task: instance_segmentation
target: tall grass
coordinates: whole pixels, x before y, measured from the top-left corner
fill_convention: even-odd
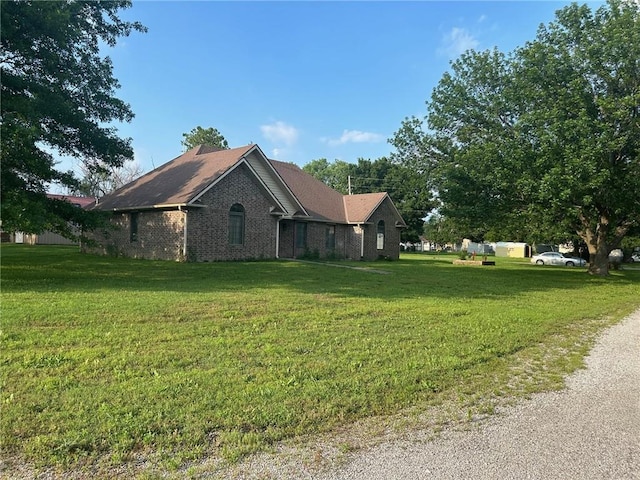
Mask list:
[[[534,267],[522,261],[498,259],[496,267],[463,267],[451,265],[452,256],[403,255],[400,261],[352,264],[366,269],[337,268],[329,265],[282,261],[199,264],[182,264],[80,255],[73,247],[2,246],[1,410],[0,435],[4,452],[37,465],[72,468],[80,462],[103,461],[115,466],[142,452],[157,455],[176,465],[207,455],[220,455],[230,460],[293,436],[326,431],[365,417],[394,414],[406,408],[434,402],[447,395],[521,394],[513,381],[525,351],[540,351],[540,345],[564,350],[546,374],[557,377],[577,367],[587,336],[640,306],[640,271],[616,271],[608,278],[592,278],[582,269]]]

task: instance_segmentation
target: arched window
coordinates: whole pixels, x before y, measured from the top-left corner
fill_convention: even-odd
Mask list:
[[[233,245],[244,245],[245,216],[245,211],[243,206],[239,204],[234,204],[231,208],[229,214],[229,243]]]
[[[385,226],[385,224],[384,220],[380,220],[377,225],[377,249],[380,250],[384,249]]]

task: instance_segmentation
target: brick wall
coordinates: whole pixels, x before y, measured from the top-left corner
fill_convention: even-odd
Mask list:
[[[241,165],[217,183],[211,190],[201,197],[200,202],[205,207],[189,209],[188,218],[187,259],[193,261],[223,261],[253,259],[275,258],[277,218],[269,213],[274,204],[272,199],[268,197],[253,175],[245,165]],[[245,222],[244,245],[231,245],[229,241],[229,213],[232,206],[237,203],[243,206]]]
[[[307,244],[306,248],[294,248],[295,236],[295,224],[303,221],[281,220],[280,225],[279,254],[279,258],[298,258],[310,253],[315,255],[317,253],[320,258],[326,258],[331,256],[337,259],[345,259],[360,260],[360,248],[359,237],[354,239],[354,232],[353,227],[349,225],[333,224],[325,223],[307,222]],[[330,226],[335,227],[335,249],[327,249],[326,238],[327,240],[327,228]]]
[[[363,232],[363,227],[355,225],[347,226],[346,237],[346,249],[347,253],[346,258],[356,260],[361,260],[361,244]]]
[[[279,226],[279,258],[294,258],[294,234],[295,228],[293,220],[281,220]]]
[[[399,259],[400,229],[395,226],[397,217],[389,199],[387,197],[370,218],[367,225],[364,226],[365,246],[364,259],[369,260],[374,260],[383,257],[395,260]],[[377,249],[377,225],[380,220],[385,221],[385,228],[384,247],[381,251]]]
[[[177,210],[159,211],[160,210],[137,212],[137,219],[138,229],[137,240],[131,242],[131,213],[114,213],[111,219],[112,229],[101,229],[90,232],[87,236],[96,242],[98,246],[90,246],[84,245],[82,250],[105,255],[125,256],[135,258],[157,259],[178,261],[183,259],[183,234],[185,213]]]

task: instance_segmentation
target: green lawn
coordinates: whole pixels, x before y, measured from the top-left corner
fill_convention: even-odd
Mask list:
[[[559,386],[563,375],[577,368],[595,332],[640,307],[640,270],[615,271],[609,278],[592,278],[582,269],[530,266],[526,260],[497,259],[496,267],[452,266],[455,256],[403,255],[399,262],[352,263],[375,271],[287,261],[185,264],[80,255],[75,247],[59,247],[2,245],[1,403],[0,428],[1,447],[5,453],[38,465],[71,468],[90,461],[112,466],[129,461],[137,454],[156,455],[169,468],[206,455],[219,455],[232,461],[249,452],[264,449],[278,440],[330,430],[368,416],[383,416],[453,398],[469,408],[489,397],[506,397]]]

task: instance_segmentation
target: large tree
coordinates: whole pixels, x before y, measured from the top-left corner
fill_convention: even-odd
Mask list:
[[[435,169],[434,184],[442,203],[441,212],[451,218],[460,218],[479,229],[513,239],[539,240],[562,239],[577,235],[587,244],[590,256],[589,273],[603,275],[608,274],[608,253],[619,246],[626,233],[640,224],[640,8],[633,2],[613,0],[593,13],[588,6],[570,5],[557,12],[556,19],[547,26],[541,26],[535,39],[507,56],[497,51],[468,52],[455,61],[434,90],[428,106],[428,130],[415,118],[405,121],[394,140],[410,152],[419,151],[423,162]]]
[[[224,137],[217,129],[212,127],[206,128],[199,126],[197,126],[188,133],[183,133],[183,139],[181,143],[186,151],[199,145],[205,145],[213,147],[217,147],[223,149],[230,149],[227,141]]]
[[[134,117],[130,106],[113,95],[119,85],[113,74],[112,61],[100,52],[101,43],[113,47],[119,37],[129,35],[132,30],[145,31],[144,27],[136,22],[125,22],[118,18],[118,11],[131,5],[125,0],[84,2],[70,0],[64,2],[16,1],[3,1],[0,32],[1,42],[0,58],[1,72],[1,125],[0,139],[2,168],[1,185],[2,229],[9,231],[40,232],[46,229],[69,235],[69,221],[86,226],[92,218],[80,209],[47,197],[46,192],[52,183],[70,189],[77,188],[78,180],[71,171],[59,171],[54,155],[117,167],[134,156],[129,139],[119,139],[113,121],[129,121]]]
[[[354,172],[354,165],[342,160],[337,159],[331,163],[324,158],[314,160],[303,166],[303,170],[332,188],[344,194],[349,194],[349,178]]]

